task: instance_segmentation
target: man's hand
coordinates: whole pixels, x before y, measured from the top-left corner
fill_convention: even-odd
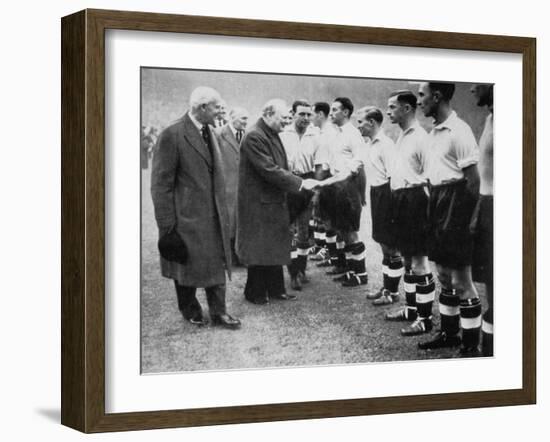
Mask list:
[[[303,180],[301,188],[303,190],[313,190],[319,187],[321,183],[321,182],[314,179],[306,179],[304,180]]]

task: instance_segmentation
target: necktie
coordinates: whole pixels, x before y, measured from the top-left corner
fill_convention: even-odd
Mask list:
[[[241,142],[244,130],[243,132],[242,128],[241,130],[237,130],[236,134],[236,138],[239,143]]]
[[[201,131],[202,137],[210,153],[212,158],[213,158],[212,145],[211,146],[210,133],[208,127],[208,125],[203,125],[201,129]]]

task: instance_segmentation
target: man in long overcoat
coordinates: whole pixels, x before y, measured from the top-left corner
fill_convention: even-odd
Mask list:
[[[227,314],[225,299],[225,271],[230,269],[229,223],[225,199],[225,186],[219,148],[211,126],[220,109],[221,98],[216,90],[201,86],[192,92],[190,99],[190,111],[161,133],[154,152],[151,183],[151,191],[159,233],[159,248],[161,252],[161,271],[163,276],[174,280],[179,308],[185,319],[196,325],[202,325],[206,323],[201,306],[196,297],[196,288],[201,287],[205,288],[212,324],[234,329],[240,327],[240,321]],[[161,242],[176,250],[177,258],[166,259],[161,247]]]
[[[248,113],[245,108],[237,107],[232,109],[229,114],[230,122],[217,131],[218,141],[222,157],[222,163],[226,185],[226,199],[229,218],[229,224],[232,254],[232,258],[234,265],[238,259],[235,255],[236,220],[237,198],[237,194],[239,175],[240,147],[248,121]]]
[[[290,263],[291,241],[290,222],[287,201],[287,193],[313,189],[318,182],[311,179],[303,179],[289,172],[287,157],[279,136],[284,115],[289,111],[285,101],[274,99],[265,104],[262,111],[262,116],[246,135],[241,146],[241,157],[239,175],[237,221],[237,253],[241,261],[248,266],[248,272],[244,298],[255,304],[266,304],[269,298],[287,300],[292,299],[296,296],[286,294],[282,266]]]

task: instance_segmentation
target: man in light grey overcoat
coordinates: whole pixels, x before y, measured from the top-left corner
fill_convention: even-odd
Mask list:
[[[238,264],[238,259],[235,253],[236,221],[237,192],[239,175],[240,147],[247,125],[249,116],[248,112],[243,107],[235,107],[230,111],[229,116],[230,121],[220,129],[216,131],[218,138],[218,142],[222,157],[222,163],[226,185],[226,197],[229,219],[232,258],[233,264]]]
[[[230,270],[229,222],[225,198],[225,185],[219,148],[211,126],[220,110],[221,97],[213,88],[198,87],[190,95],[190,111],[161,133],[154,152],[151,182],[151,191],[159,233],[159,248],[162,252],[161,242],[186,251],[181,259],[169,260],[161,256],[161,271],[163,276],[174,280],[179,308],[184,318],[194,325],[204,325],[207,321],[203,315],[201,306],[196,297],[196,288],[201,287],[205,288],[212,324],[234,329],[240,327],[240,321],[227,314],[225,299],[225,272]]]

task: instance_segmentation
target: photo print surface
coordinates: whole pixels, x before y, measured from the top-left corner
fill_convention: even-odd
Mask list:
[[[379,79],[141,67],[141,370],[143,374],[178,372],[320,366],[492,356],[493,166],[493,85],[418,79]]]

